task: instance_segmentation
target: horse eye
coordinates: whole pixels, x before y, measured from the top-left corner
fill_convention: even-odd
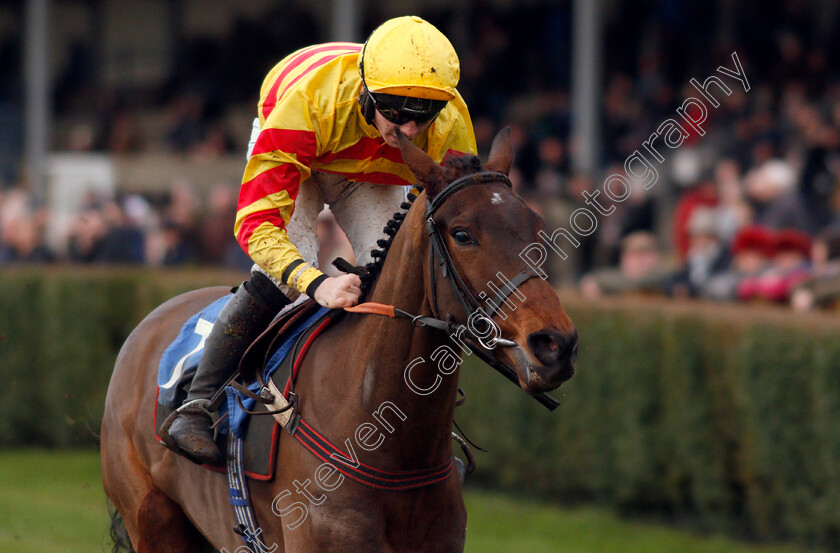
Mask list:
[[[452,237],[461,245],[467,245],[475,243],[470,233],[466,230],[462,228],[455,228],[451,233]]]

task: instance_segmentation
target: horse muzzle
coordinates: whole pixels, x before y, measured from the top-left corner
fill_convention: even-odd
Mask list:
[[[552,329],[544,329],[527,335],[525,348],[521,346],[508,350],[511,354],[512,359],[519,375],[521,387],[530,394],[552,391],[576,374],[574,365],[578,354],[578,334],[576,330],[565,333]]]

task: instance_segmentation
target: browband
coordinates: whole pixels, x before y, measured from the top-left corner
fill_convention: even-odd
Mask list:
[[[427,201],[426,211],[425,215],[427,219],[432,216],[444,201],[450,196],[456,192],[468,186],[476,184],[482,184],[492,182],[502,182],[512,188],[512,184],[508,176],[502,173],[490,171],[483,171],[461,177],[455,180],[448,185],[440,192],[431,199]]]

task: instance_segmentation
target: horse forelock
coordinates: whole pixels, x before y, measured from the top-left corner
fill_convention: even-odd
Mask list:
[[[463,176],[479,172],[483,170],[480,159],[475,155],[467,154],[462,156],[447,156],[444,160],[443,165],[446,182],[450,183]]]

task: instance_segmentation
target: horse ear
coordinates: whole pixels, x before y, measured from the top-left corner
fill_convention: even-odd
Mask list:
[[[398,138],[401,152],[404,161],[417,179],[419,184],[424,187],[428,197],[434,196],[445,184],[445,176],[443,168],[437,163],[421,149],[415,145],[401,132],[399,128],[394,128]]]
[[[491,148],[489,159],[486,165],[487,169],[509,175],[513,162],[514,154],[510,139],[510,127],[508,126],[501,130],[494,139]]]

